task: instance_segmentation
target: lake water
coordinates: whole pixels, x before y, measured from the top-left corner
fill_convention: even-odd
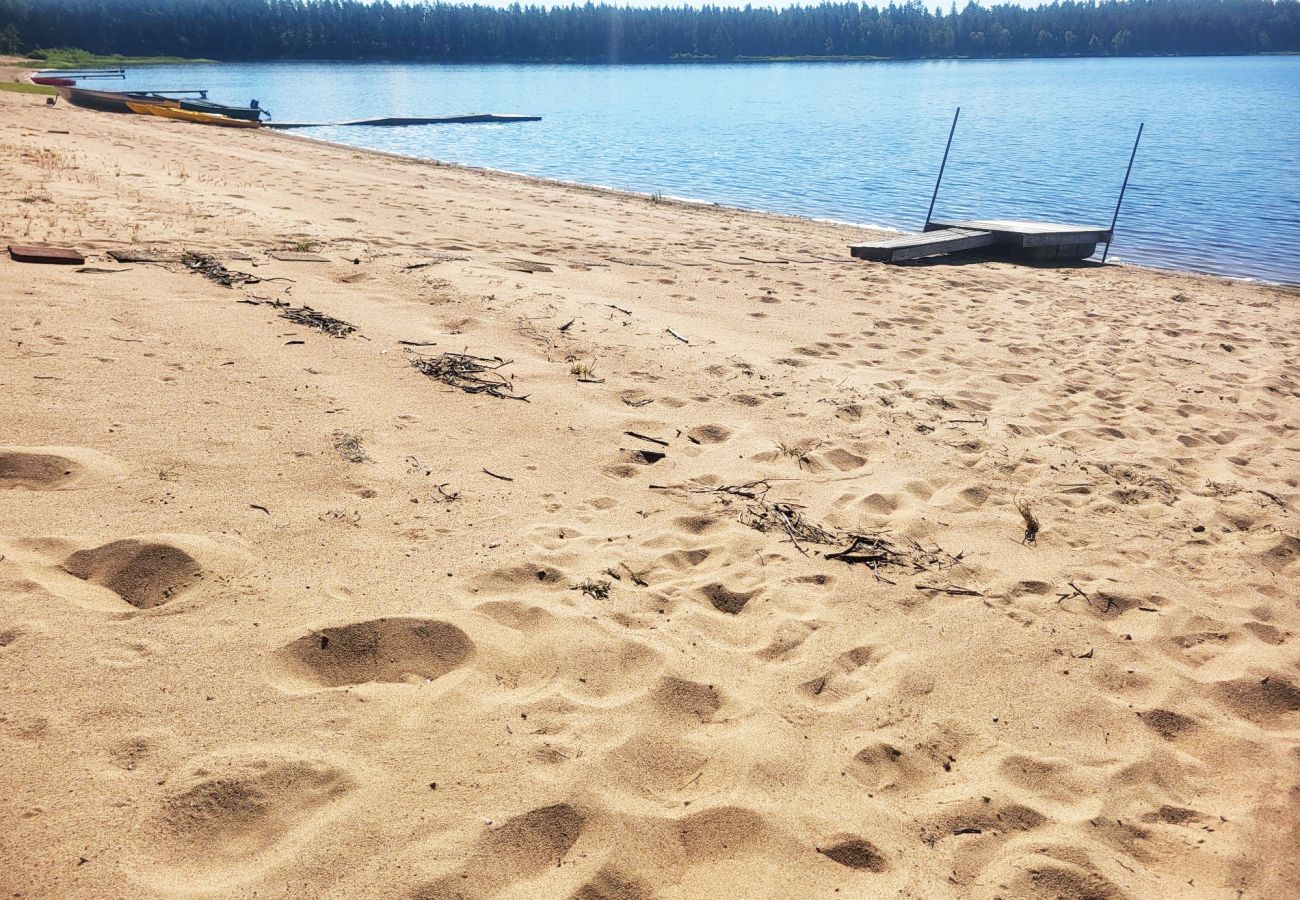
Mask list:
[[[1147,124],[1110,258],[1157,266],[1300,283],[1300,58],[1294,57],[722,64],[652,66],[279,63],[142,67],[129,71],[127,89],[206,86],[214,100],[244,104],[255,96],[282,121],[332,121],[373,116],[509,112],[542,115],[544,121],[531,124],[312,129],[298,133],[363,147],[567,180],[770,211],[911,229],[922,223],[955,106],[963,109],[935,217],[1030,218],[1108,225],[1139,121]]]

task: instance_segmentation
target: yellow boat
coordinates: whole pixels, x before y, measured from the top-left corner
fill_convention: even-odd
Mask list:
[[[127,101],[126,105],[134,113],[151,115],[197,123],[227,127],[246,128],[260,128],[260,122],[230,118],[219,115],[196,112],[132,101]]]

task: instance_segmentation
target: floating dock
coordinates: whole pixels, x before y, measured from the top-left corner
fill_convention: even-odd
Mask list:
[[[361,126],[380,127],[399,127],[421,125],[467,124],[532,122],[541,120],[541,116],[503,114],[472,114],[468,115],[441,117],[383,117],[335,122],[284,122],[270,121],[262,123],[264,127],[279,129],[290,129],[320,127]]]
[[[850,253],[854,258],[891,263],[898,263],[935,256],[975,251],[985,255],[1000,256],[1031,262],[1056,262],[1081,261],[1093,256],[1099,243],[1106,243],[1101,262],[1106,261],[1144,127],[1140,123],[1110,227],[1017,220],[984,220],[942,221],[932,218],[961,110],[959,106],[955,113],[922,231],[883,240],[850,245]]]
[[[891,263],[897,263],[934,256],[977,250],[992,255],[1010,256],[1017,259],[1041,262],[1084,260],[1093,255],[1099,243],[1109,243],[1113,230],[1101,226],[1077,225],[1011,220],[974,220],[947,222],[935,220],[928,223],[924,232],[850,246],[850,252],[854,258]]]

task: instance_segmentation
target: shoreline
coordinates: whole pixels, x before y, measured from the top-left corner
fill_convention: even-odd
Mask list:
[[[0,367],[0,705],[2,890],[52,897],[320,896],[715,900],[912,895],[943,900],[1084,898],[1182,900],[1190,880],[1205,897],[1279,896],[1299,880],[1296,746],[1300,739],[1300,445],[1300,295],[1293,289],[1121,265],[1037,268],[975,258],[897,268],[849,259],[844,247],[859,231],[841,225],[470,168],[306,138],[102,113],[0,92],[0,243],[76,246],[84,267],[0,262],[5,349]]]
[[[570,188],[618,197],[668,204],[697,209],[715,209],[794,222],[822,224],[861,232],[860,238],[906,234],[907,230],[882,224],[854,222],[826,217],[786,213],[664,194],[649,193],[611,186],[536,175],[488,166],[479,166],[383,150],[297,133],[292,134],[271,129],[264,130],[279,136],[367,154],[437,167],[497,176],[529,183]],[[1232,275],[1194,269],[1180,269],[1127,261],[1119,259],[1106,264],[1159,274],[1192,276],[1229,283],[1251,284],[1300,291],[1300,282],[1272,281],[1258,276]],[[1071,268],[1067,266],[1045,265],[1040,268]]]
[[[631,196],[657,197],[674,202],[705,207],[715,207],[762,215],[788,218],[793,221],[819,222],[858,230],[870,235],[907,234],[907,229],[876,222],[860,222],[825,216],[777,211],[710,201],[705,199],[638,191],[606,185],[555,177],[535,175],[505,169],[454,162],[370,148],[362,145],[300,134],[295,137],[361,152],[425,162],[432,164],[534,179],[538,182],[586,188]],[[1152,271],[1194,275],[1210,278],[1219,278],[1234,282],[1251,283],[1300,290],[1300,280],[1271,279],[1266,276],[1215,271],[1193,267],[1181,268],[1174,264],[1129,261],[1119,258],[1110,264],[1129,266]],[[332,60],[276,60],[288,64],[328,62]],[[381,60],[373,62],[391,62],[402,65],[402,61]],[[1123,241],[1123,226],[1121,222],[1119,240]],[[0,78],[5,69],[0,65]],[[1288,55],[1284,54],[1254,54],[1259,55]],[[34,72],[23,73],[27,78]]]

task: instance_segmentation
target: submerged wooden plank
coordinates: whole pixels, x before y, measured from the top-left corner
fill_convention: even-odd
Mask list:
[[[41,246],[17,245],[9,245],[8,249],[12,259],[19,262],[70,265],[82,265],[86,262],[84,256],[78,251],[72,248]]]
[[[989,246],[997,241],[992,232],[962,228],[949,228],[854,245],[850,249],[852,256],[861,259],[886,262],[897,262]]]
[[[456,116],[434,117],[383,117],[337,122],[282,122],[270,121],[262,123],[266,127],[277,129],[289,129],[344,126],[398,127],[418,125],[471,124],[505,124],[540,121],[542,117],[531,115],[496,114],[471,114]]]

